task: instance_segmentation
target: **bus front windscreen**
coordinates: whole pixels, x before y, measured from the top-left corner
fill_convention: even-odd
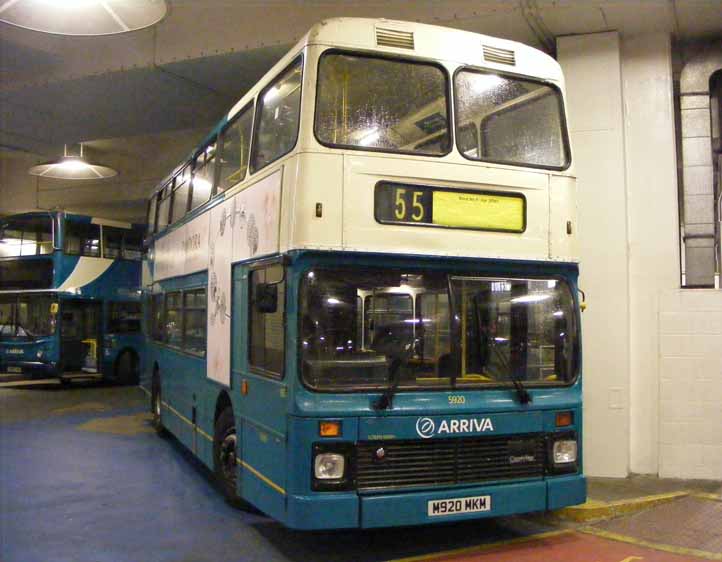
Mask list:
[[[450,152],[451,138],[448,123],[448,88],[446,72],[442,67],[433,64],[355,54],[332,52],[322,55],[319,65],[317,85],[317,101],[314,132],[321,143],[331,146],[439,156]]]
[[[55,316],[52,311],[52,304],[58,302],[50,295],[0,295],[0,339],[22,339],[26,340],[53,335],[55,328]]]
[[[350,269],[344,270],[314,270],[305,274],[300,292],[300,349],[302,376],[306,385],[316,390],[343,391],[382,389],[395,382],[400,390],[434,388],[477,388],[512,385],[515,379],[528,386],[569,384],[576,378],[579,354],[578,320],[576,308],[568,283],[558,278],[536,279],[477,277],[434,272],[377,271]]]

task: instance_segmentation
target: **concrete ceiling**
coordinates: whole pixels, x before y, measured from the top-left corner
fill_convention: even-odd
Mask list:
[[[337,16],[382,17],[438,24],[513,39],[553,52],[555,36],[616,30],[626,35],[667,30],[680,40],[719,37],[722,32],[722,0],[530,0],[508,1],[477,0],[353,2],[322,0],[304,2],[211,0],[203,1],[170,0],[168,17],[153,28],[116,36],[94,37],[65,37],[38,33],[0,23],[0,213],[38,207],[58,207],[132,220],[142,220],[144,195],[175,165],[246,90],[317,20]],[[101,182],[63,182],[26,176],[29,165],[61,155],[63,145],[84,141],[90,155],[120,171],[119,177]]]

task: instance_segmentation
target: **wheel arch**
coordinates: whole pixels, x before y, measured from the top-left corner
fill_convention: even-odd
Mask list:
[[[214,425],[217,420],[220,414],[226,407],[230,407],[233,412],[233,404],[229,394],[226,390],[222,390],[219,394],[216,400],[214,415]],[[234,413],[234,420],[235,418],[235,411]]]

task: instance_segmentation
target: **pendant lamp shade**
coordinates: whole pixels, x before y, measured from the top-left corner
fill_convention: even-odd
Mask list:
[[[48,178],[68,180],[96,180],[109,178],[115,176],[118,172],[113,168],[100,164],[89,162],[83,157],[83,147],[81,143],[79,156],[69,156],[67,153],[67,145],[63,157],[57,160],[35,165],[28,170],[29,174],[41,177]]]

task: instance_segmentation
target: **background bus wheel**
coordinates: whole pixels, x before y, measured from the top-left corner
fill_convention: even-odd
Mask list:
[[[130,351],[124,351],[116,361],[115,373],[117,382],[124,385],[137,385],[139,382],[139,377],[138,362],[135,354]]]
[[[236,492],[237,470],[236,461],[237,439],[234,415],[231,407],[225,407],[217,418],[214,431],[214,470],[217,481],[227,501],[236,506],[243,506]]]
[[[159,436],[167,436],[167,431],[163,425],[161,415],[162,403],[160,378],[157,372],[153,377],[152,381],[151,402],[152,423]]]

